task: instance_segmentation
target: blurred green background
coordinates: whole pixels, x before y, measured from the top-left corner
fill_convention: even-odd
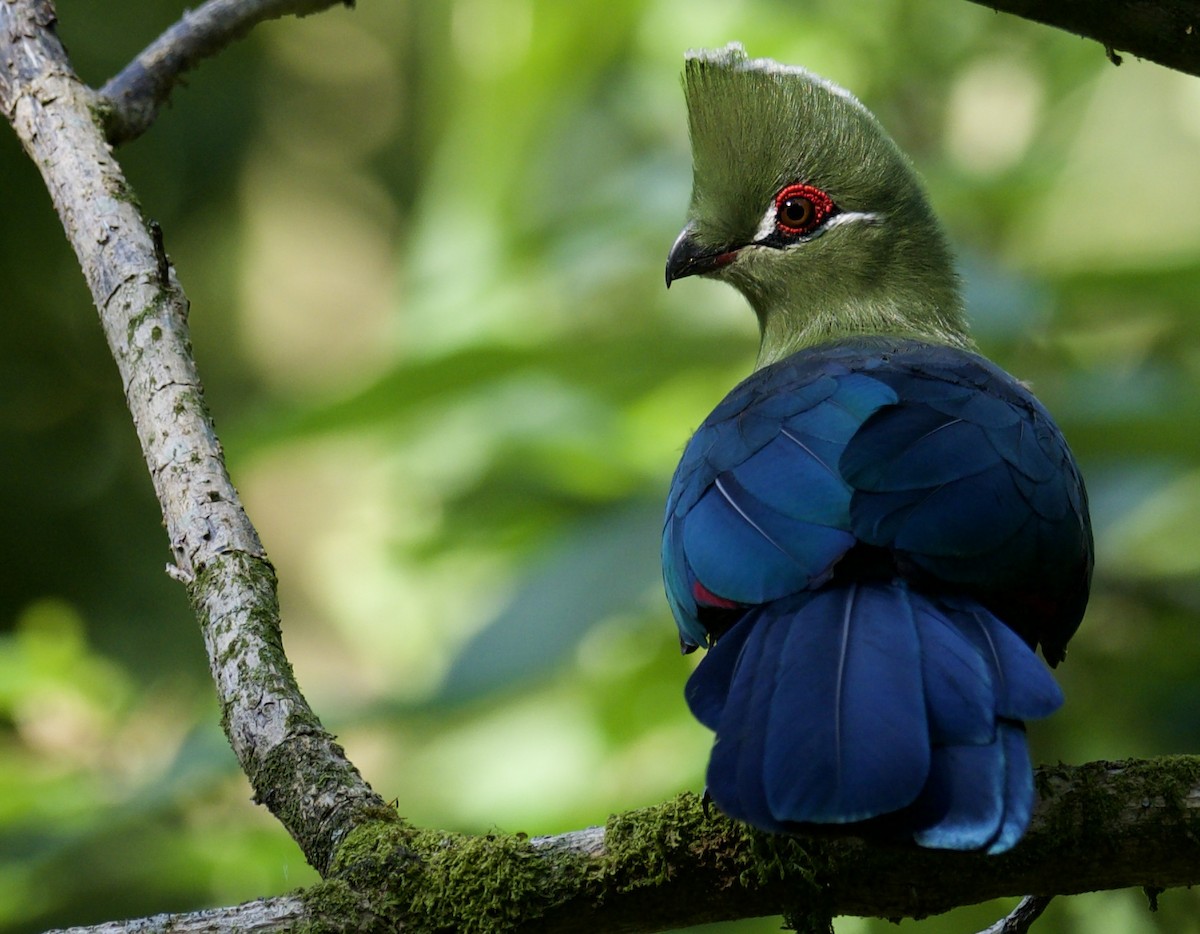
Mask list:
[[[1114,69],[1097,45],[957,0],[613,0],[570,4],[553,0],[360,0],[358,9],[271,23],[192,74],[150,133],[118,154],[191,294],[195,349],[234,477],[280,573],[287,647],[307,696],[377,790],[420,826],[552,834],[702,786],[710,735],[687,715],[680,692],[694,659],[681,659],[657,574],[659,506],[686,435],[753,362],[755,321],[731,289],[695,280],[664,292],[661,269],[686,207],[691,175],[679,75],[684,49],[742,40],[752,54],[803,64],[855,90],[914,157],[958,248],[980,345],[999,363],[1032,383],[1072,442],[1090,484],[1100,560],[1091,610],[1059,675],[1069,702],[1057,717],[1032,729],[1035,759],[1074,761],[1200,751],[1200,315],[1200,81],[1131,59]],[[0,259],[6,337],[0,343],[0,464],[5,532],[0,567],[0,928],[15,932],[223,904],[289,890],[315,879],[293,843],[251,795],[220,732],[201,643],[181,588],[162,573],[170,554],[116,377],[81,278],[36,173],[7,129],[0,133]],[[98,86],[183,10],[160,0],[59,0],[60,31],[83,78]],[[1171,890],[1151,915],[1139,891],[1059,899],[1037,927],[1042,932],[1200,931],[1200,898]],[[977,931],[1012,907],[1010,901],[964,910],[900,930]],[[895,930],[884,922],[839,919],[838,933]],[[779,930],[772,918],[711,927],[722,932]]]

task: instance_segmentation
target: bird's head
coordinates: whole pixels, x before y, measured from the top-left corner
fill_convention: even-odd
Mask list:
[[[806,346],[862,333],[915,337],[969,347],[957,278],[946,243],[911,165],[871,113],[848,92],[805,70],[762,59],[750,60],[739,44],[721,50],[689,52],[684,77],[693,155],[693,189],[687,224],[671,249],[666,268],[667,282],[699,274],[729,282],[744,294],[758,315],[762,336],[759,364],[764,365]]]

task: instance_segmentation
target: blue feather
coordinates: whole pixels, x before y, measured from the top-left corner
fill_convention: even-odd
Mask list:
[[[886,408],[865,422],[855,435],[842,458],[840,467],[848,482],[856,489],[871,493],[929,489],[983,472],[1000,460],[977,425],[928,407],[903,404]]]
[[[717,805],[727,814],[763,829],[778,831],[787,828],[772,813],[766,797],[764,760],[765,732],[761,714],[769,708],[781,646],[787,629],[772,618],[754,620],[734,663],[728,694],[722,709],[707,773],[709,791]],[[692,679],[712,659],[710,655],[704,658]]]
[[[777,513],[765,507],[738,483],[735,474],[716,478],[711,489],[694,507],[683,530],[683,543],[689,565],[707,590],[725,599],[746,604],[760,603],[802,590],[827,577],[834,562],[853,544],[851,533],[818,525],[781,521]]]
[[[685,698],[692,713],[704,726],[716,731],[730,691],[732,680],[748,636],[753,632],[759,632],[757,638],[761,639],[762,629],[756,630],[753,623],[745,619],[734,626],[710,649],[686,684]]]
[[[1006,779],[1005,784],[1005,816],[999,832],[987,848],[988,853],[1004,852],[1014,846],[1020,840],[1028,826],[1032,813],[1035,796],[1032,768],[1023,723],[1001,722],[1000,731],[1005,750]]]
[[[1040,642],[1055,663],[1084,610],[1092,558],[1086,495],[1069,451],[1050,418],[1025,388],[986,360],[958,350],[911,341],[864,339],[805,350],[753,374],[726,397],[688,444],[672,484],[664,527],[664,581],[685,645],[714,644],[687,683],[686,699],[696,717],[716,733],[708,774],[709,793],[724,812],[770,831],[790,831],[819,822],[871,834],[907,835],[923,846],[1000,852],[1016,844],[1028,823],[1035,795],[1022,721],[1048,716],[1062,704],[1061,691],[1032,649]]]
[[[928,726],[922,688],[919,643],[905,589],[872,585],[852,585],[821,592],[786,621],[787,636],[778,659],[775,688],[764,724],[766,736],[764,767],[768,802],[775,818],[792,822],[853,822],[908,806],[924,786],[929,770]],[[787,614],[792,607],[785,601],[776,611]]]
[[[997,716],[1019,721],[1045,718],[1056,712],[1064,702],[1060,687],[1034,653],[1013,631],[985,609],[963,599],[942,598],[941,605],[963,634],[974,643],[980,657],[989,668],[995,687],[995,711]]]
[[[922,674],[929,725],[929,739],[931,743],[943,745],[958,744],[985,745],[995,740],[996,703],[991,670],[975,644],[926,600],[914,599],[914,616],[920,641]]]
[[[747,459],[736,470],[737,482],[756,498],[782,517],[810,524],[822,523],[835,528],[845,525],[852,490],[838,472],[836,455],[840,449],[789,429],[786,425],[780,431],[779,436]],[[793,488],[779,483],[780,476],[793,477],[795,488],[805,491],[803,496],[796,496]],[[822,447],[834,447],[832,452],[821,451]]]
[[[922,846],[958,850],[975,850],[988,848],[999,834],[1005,817],[1005,786],[1007,774],[1004,742],[998,737],[986,745],[960,745],[937,748],[934,753],[930,781],[925,798],[916,809],[917,814],[933,805],[939,817],[933,823],[913,833],[913,839]]]

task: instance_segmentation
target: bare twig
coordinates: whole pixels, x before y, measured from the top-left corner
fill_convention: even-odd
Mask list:
[[[1009,13],[1101,42],[1106,57],[1116,66],[1122,63],[1116,50],[1126,51],[1138,57],[1187,73],[1200,76],[1200,2],[1195,0],[1022,0],[971,0],[997,11]]]
[[[110,142],[117,145],[138,137],[151,125],[183,73],[245,35],[260,22],[289,15],[304,16],[340,4],[353,7],[355,0],[209,0],[194,10],[188,11],[101,89],[105,127]]]
[[[54,931],[47,934],[227,934],[232,931],[248,934],[271,934],[292,929],[306,918],[304,903],[294,895],[260,900],[232,907],[177,914],[162,914],[132,921],[110,922],[88,927],[75,927]]]
[[[170,261],[165,249],[164,233],[161,226],[157,221],[151,220],[149,226],[155,253],[157,274],[159,283],[165,288],[169,288],[171,284],[170,279]]]
[[[1023,898],[1010,914],[983,931],[979,934],[1026,934],[1052,901],[1053,896],[1035,896],[1031,895]]]
[[[170,539],[177,576],[185,580],[201,625],[229,740],[260,801],[271,808],[318,870],[325,870],[338,843],[358,820],[390,814],[310,711],[296,684],[281,644],[274,572],[226,471],[222,451],[208,415],[189,340],[188,303],[105,140],[95,115],[98,99],[76,76],[54,31],[55,13],[52,0],[0,0],[0,107],[41,173],[90,289],[117,367]]]

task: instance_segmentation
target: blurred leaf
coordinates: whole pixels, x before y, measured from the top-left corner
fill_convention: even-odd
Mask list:
[[[610,616],[636,606],[657,583],[657,539],[661,529],[661,504],[636,502],[577,525],[553,544],[542,559],[534,562],[519,584],[512,598],[456,656],[439,690],[438,701],[455,703],[511,687],[558,669],[571,655],[590,629]]]

